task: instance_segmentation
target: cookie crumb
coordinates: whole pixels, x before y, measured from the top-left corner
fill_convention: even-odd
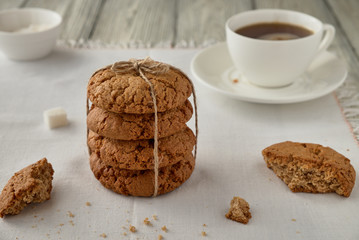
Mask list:
[[[158,219],[157,215],[153,215],[152,217],[154,220],[158,220]]]
[[[71,219],[69,222],[73,227],[75,225],[73,221]]]
[[[158,240],[162,240],[163,238],[163,236],[162,235],[158,235]]]
[[[204,230],[203,232],[202,230],[201,235],[205,237],[206,235],[207,237],[207,234]]]
[[[70,211],[67,212],[67,213],[69,217],[74,218],[76,216]]]
[[[300,231],[296,231],[296,234],[300,234]]]
[[[61,227],[65,225],[62,223],[59,224],[60,228]]]
[[[233,79],[233,83],[238,83],[240,81],[237,79]]]
[[[168,230],[166,226],[164,225],[161,229],[162,231],[167,232]]]
[[[135,227],[131,225],[130,224],[129,230],[134,233],[137,231]]]
[[[103,238],[107,238],[107,235],[104,233],[100,234],[102,235],[98,235]]]
[[[143,222],[145,223],[143,224],[150,226],[151,224],[151,223],[148,218],[145,218]]]
[[[86,202],[86,206],[91,206],[91,203],[90,202]]]
[[[37,228],[37,225],[32,225],[32,228]]]
[[[125,236],[127,236],[127,233],[125,232],[122,234]]]
[[[251,218],[251,214],[249,210],[250,208],[248,202],[243,199],[239,197],[233,197],[233,199],[231,200],[229,212],[225,215],[227,217],[226,218],[245,224],[247,224],[250,218]]]
[[[291,221],[296,222],[296,219],[292,218]]]
[[[203,227],[207,227],[207,225],[205,224],[203,224]]]

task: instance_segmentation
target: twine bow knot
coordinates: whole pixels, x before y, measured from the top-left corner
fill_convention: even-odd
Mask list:
[[[169,71],[170,66],[166,64],[158,62],[155,61],[148,57],[142,60],[132,59],[128,61],[122,61],[114,63],[111,67],[111,70],[118,74],[125,73],[126,73],[133,70],[143,78],[143,73],[159,74],[163,74]]]

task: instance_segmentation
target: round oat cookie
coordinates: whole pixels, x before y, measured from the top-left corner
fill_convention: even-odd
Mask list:
[[[150,85],[133,70],[127,73],[117,74],[111,70],[111,65],[95,72],[93,76],[90,78],[87,89],[87,95],[91,102],[97,106],[106,110],[119,113],[131,113],[135,114],[154,113],[154,106],[150,91]],[[150,73],[145,72],[144,74],[153,85],[156,94],[157,106],[158,112],[163,112],[177,107],[183,104],[187,98],[192,94],[192,87],[190,81],[186,75],[179,70],[172,67],[167,73],[155,75]]]
[[[102,136],[114,139],[127,140],[131,140],[150,139],[154,138],[154,114],[124,114],[114,113],[94,106],[90,111],[87,117],[87,124],[89,129]],[[186,128],[186,122],[189,121],[193,113],[193,109],[191,104],[187,99],[184,104],[174,109],[164,112],[158,114],[158,137],[161,138],[169,136]]]
[[[124,169],[137,170],[154,169],[154,156],[153,152],[154,146],[154,139],[146,140],[136,140],[130,141],[109,139],[101,136],[91,131],[90,130],[88,138],[88,145],[91,151],[97,153],[105,164]],[[192,131],[188,127],[184,130],[165,138],[160,138],[158,147],[159,167],[175,164],[177,162],[183,160],[184,156],[192,152],[196,140]]]
[[[128,170],[107,166],[103,162],[96,153],[92,153],[90,157],[90,167],[95,176],[101,183],[105,187],[117,193],[125,195],[140,196],[148,197],[153,195],[154,191],[154,170]],[[195,166],[195,161],[192,154],[187,154],[185,159],[173,165],[170,165],[159,169],[158,184],[158,195],[164,194],[174,190],[184,183],[191,175]]]

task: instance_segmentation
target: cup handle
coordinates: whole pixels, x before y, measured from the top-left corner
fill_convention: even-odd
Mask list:
[[[334,38],[335,34],[335,29],[332,25],[328,24],[323,24],[323,36],[317,52],[317,54],[318,54],[326,50],[332,42]]]

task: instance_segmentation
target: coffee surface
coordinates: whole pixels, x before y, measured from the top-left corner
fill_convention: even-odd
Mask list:
[[[274,22],[269,22],[267,23],[259,23],[239,28],[235,32],[240,35],[248,37],[257,39],[270,40],[289,40],[301,38],[311,35],[313,32],[303,27],[286,23]]]

